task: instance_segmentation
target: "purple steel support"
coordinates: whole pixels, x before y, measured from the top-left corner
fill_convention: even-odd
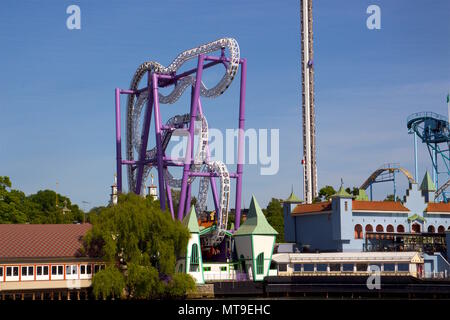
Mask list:
[[[168,204],[170,213],[171,213],[172,219],[175,219],[173,204],[173,201],[171,193],[171,189],[168,181],[166,181],[166,185],[167,197]],[[167,167],[166,167],[164,169],[167,173]]]
[[[241,210],[242,183],[243,161],[243,143],[245,124],[245,104],[246,86],[247,60],[242,58],[241,67],[240,95],[239,118],[238,147],[238,157],[237,168],[235,208],[235,230],[238,230],[240,226]]]
[[[185,214],[186,216],[189,212],[191,204],[191,200],[192,196],[191,191],[192,184],[188,184],[187,193],[185,208]]]
[[[122,192],[122,160],[121,156],[122,152],[121,145],[121,128],[120,105],[120,89],[116,87],[115,92],[115,113],[116,141],[116,157],[117,165],[116,163],[117,184],[117,188],[119,193]]]
[[[153,95],[155,114],[155,133],[156,137],[157,157],[158,178],[159,184],[159,188],[160,206],[162,210],[165,210],[166,204],[166,200],[164,180],[163,167],[163,161],[164,151],[162,147],[161,136],[161,128],[162,123],[161,123],[159,103],[158,90],[158,78],[157,74],[153,73],[151,82],[153,91]]]
[[[139,162],[137,166],[138,171],[137,173],[137,177],[135,189],[135,194],[140,194],[143,181],[144,163],[145,160],[148,141],[150,125],[151,120],[152,116],[152,93],[150,85],[151,81],[151,75],[148,71],[148,78],[147,82],[148,92],[148,97],[145,116],[144,120],[144,124],[142,136],[141,141],[141,145],[139,157]]]
[[[185,205],[188,179],[188,175],[190,170],[190,166],[192,161],[191,146],[193,143],[195,122],[197,114],[198,100],[200,95],[200,91],[203,68],[204,55],[199,55],[198,60],[197,70],[196,77],[196,82],[194,88],[193,96],[191,100],[190,120],[189,129],[189,135],[188,144],[186,152],[186,156],[183,173],[182,183],[178,213],[178,219],[181,220],[183,219],[184,205]]]

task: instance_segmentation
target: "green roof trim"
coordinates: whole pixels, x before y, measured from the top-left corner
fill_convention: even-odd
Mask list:
[[[426,222],[426,219],[421,216],[417,214],[415,214],[413,215],[409,217],[408,216],[408,221],[410,222],[418,220],[424,222]]]
[[[341,186],[337,192],[333,195],[331,196],[334,197],[349,198],[353,198],[353,196],[346,191],[345,190],[343,186]]]
[[[293,191],[292,191],[288,198],[285,200],[283,201],[286,202],[295,203],[299,203],[303,202],[302,200],[295,195]]]
[[[234,234],[234,236],[255,235],[277,235],[278,233],[268,222],[261,209],[255,197],[253,195],[252,198],[246,220]]]
[[[423,191],[436,191],[436,188],[434,183],[427,170],[422,181],[420,188]]]
[[[364,189],[359,189],[358,194],[355,199],[355,200],[360,201],[369,201],[369,199]]]
[[[217,229],[217,227],[216,225],[212,225],[212,226],[205,228],[204,228],[200,231],[199,235],[202,236],[206,234],[208,234],[212,232]],[[230,231],[226,230],[224,231],[225,235],[232,236],[232,233]]]
[[[192,205],[190,212],[184,218],[183,217],[182,224],[188,228],[191,233],[198,233],[200,232],[196,214],[195,207]]]

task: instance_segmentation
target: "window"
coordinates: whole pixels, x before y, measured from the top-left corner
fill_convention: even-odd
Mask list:
[[[403,264],[398,264],[398,271],[401,272],[405,272],[409,271],[409,264],[401,263]]]
[[[263,274],[264,272],[264,253],[260,253],[257,257],[256,262],[256,274]]]
[[[80,268],[80,274],[84,274],[82,275],[86,274],[86,266],[85,265],[81,265]]]
[[[225,266],[221,266],[220,269],[220,271],[227,271],[227,267]]]
[[[435,227],[431,225],[429,226],[428,227],[427,232],[430,233],[435,233]]]
[[[346,272],[353,272],[353,269],[354,265],[352,264],[343,264],[343,271]]]
[[[199,264],[199,257],[198,250],[198,246],[195,242],[192,246],[191,252],[191,256],[190,263],[195,265],[198,264]]]
[[[356,266],[356,270],[359,272],[366,272],[368,268],[368,265],[366,264],[357,264]]]
[[[383,232],[384,230],[383,226],[379,224],[379,225],[376,226],[376,232]]]
[[[87,265],[87,274],[92,274],[92,267],[89,263],[89,265]]]
[[[438,227],[438,233],[444,233],[445,231],[445,227],[441,225]]]
[[[278,271],[281,272],[286,272],[287,270],[287,264],[283,263],[279,264],[278,265]]]
[[[52,266],[52,273],[50,274],[55,275],[63,275],[63,266],[61,265],[59,266]]]
[[[18,277],[19,273],[19,267],[6,267],[6,276],[9,277]]]
[[[77,275],[77,265],[67,265],[66,268],[66,275]]]
[[[346,201],[344,202],[345,210],[346,211],[348,211],[348,201]]]
[[[48,266],[37,266],[36,269],[36,275],[39,276],[45,275],[44,276],[48,275]]]
[[[3,267],[0,267],[0,278],[3,277]]]
[[[421,231],[421,226],[418,224],[416,223],[412,225],[412,232],[415,233],[420,233]]]
[[[332,272],[336,272],[340,271],[340,266],[342,265],[338,264],[330,264],[330,271]]]
[[[356,224],[354,229],[355,235],[355,239],[361,239],[363,238],[363,234],[362,227],[360,224]]]
[[[300,272],[301,270],[301,264],[294,264],[294,271],[296,272]]]
[[[397,232],[400,233],[404,233],[405,231],[405,229],[403,225],[398,225],[397,228]]]
[[[367,226],[366,224],[365,231],[368,232],[373,232],[373,228],[372,225],[368,224]]]
[[[304,272],[314,272],[314,264],[304,264],[303,266]]]
[[[95,274],[100,270],[100,266],[98,265],[94,265],[94,274]]]
[[[34,272],[33,273],[34,269],[33,266],[24,266],[20,269],[22,269],[22,276],[33,276]]]
[[[326,272],[327,270],[327,264],[317,264],[316,267],[317,272]]]
[[[203,267],[203,270],[206,271],[211,271],[211,267],[209,266],[205,267]]]
[[[387,272],[394,272],[395,270],[395,264],[384,264],[384,271]]]
[[[394,228],[393,225],[391,225],[389,224],[386,229],[387,232],[394,232]]]

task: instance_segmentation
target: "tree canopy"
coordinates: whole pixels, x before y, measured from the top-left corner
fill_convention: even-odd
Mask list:
[[[12,184],[8,176],[0,176],[0,223],[30,223],[34,224],[43,223],[67,223],[82,222],[84,214],[77,205],[72,204],[70,199],[51,190],[42,190],[28,196],[23,192],[12,188]]]
[[[278,233],[276,240],[278,242],[284,242],[284,218],[283,213],[282,200],[274,198],[273,197],[268,204],[266,209],[262,209],[269,223]]]
[[[85,253],[92,257],[100,257],[119,270],[123,281],[118,280],[118,273],[107,269],[98,272],[94,277],[93,286],[94,294],[105,296],[111,296],[119,291],[124,292],[126,297],[141,299],[181,296],[196,286],[192,277],[186,274],[175,274],[176,259],[184,254],[190,235],[189,230],[178,221],[172,219],[169,213],[161,211],[159,207],[159,202],[153,200],[149,197],[145,199],[137,195],[131,193],[120,195],[118,205],[102,208],[99,213],[91,217],[92,228],[85,238]]]

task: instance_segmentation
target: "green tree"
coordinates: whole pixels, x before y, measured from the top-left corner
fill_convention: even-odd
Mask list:
[[[326,185],[326,186],[320,189],[319,192],[319,197],[320,201],[324,201],[329,200],[330,197],[336,193],[336,191],[332,186]]]
[[[394,194],[389,194],[389,196],[388,194],[384,200],[385,201],[393,201],[402,202],[400,198],[397,196],[395,201],[394,199]]]
[[[92,283],[93,293],[97,300],[99,297],[105,298],[110,296],[113,297],[121,297],[122,294],[125,287],[125,279],[122,273],[116,268],[112,266],[108,266],[108,267],[96,273],[93,279]]]
[[[282,200],[278,199],[272,198],[268,204],[266,209],[262,209],[269,223],[278,233],[276,241],[279,242],[284,242],[284,218],[283,213]]]
[[[159,207],[159,202],[130,193],[120,195],[118,205],[105,208],[96,216],[91,217],[93,226],[90,232],[85,236],[85,252],[91,257],[101,257],[110,264],[126,266],[125,279],[128,298],[153,298],[163,296],[171,292],[170,281],[174,279],[183,278],[188,282],[194,283],[193,278],[186,274],[174,275],[176,258],[185,252],[190,233],[179,221],[173,221],[168,211],[162,212]],[[104,291],[100,287],[99,292]],[[101,281],[99,285],[104,285]]]

